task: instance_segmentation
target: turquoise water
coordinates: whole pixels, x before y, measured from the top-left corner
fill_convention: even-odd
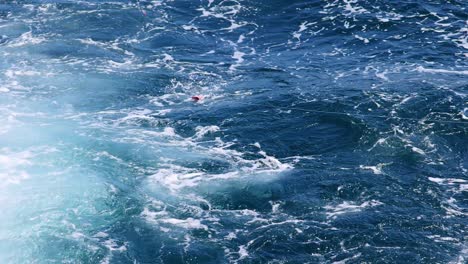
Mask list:
[[[467,4],[463,1],[299,1],[185,1],[181,0],[141,1],[49,1],[0,1],[0,263],[466,263],[468,257],[467,236],[468,214],[468,51]],[[196,103],[190,98],[197,94],[204,98]]]

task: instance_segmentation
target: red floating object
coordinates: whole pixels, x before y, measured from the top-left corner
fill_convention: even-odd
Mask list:
[[[195,95],[197,96],[193,96],[190,98],[194,101],[198,101],[203,99],[203,96],[199,95]]]

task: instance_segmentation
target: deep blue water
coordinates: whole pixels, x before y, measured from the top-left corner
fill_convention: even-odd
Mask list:
[[[99,0],[67,1],[0,0],[0,263],[468,263],[468,2],[460,0],[442,1],[415,1],[197,0],[119,1]],[[203,101],[191,101],[193,95],[204,95]]]

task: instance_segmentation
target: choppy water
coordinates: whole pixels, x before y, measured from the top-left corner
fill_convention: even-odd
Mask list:
[[[468,5],[466,1],[376,1],[194,0],[126,1],[88,0],[84,1],[2,0],[0,10],[0,263],[466,263],[468,259]],[[202,94],[205,99],[195,104],[189,97]]]

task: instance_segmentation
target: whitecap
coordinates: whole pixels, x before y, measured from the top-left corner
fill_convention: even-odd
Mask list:
[[[364,209],[377,206],[383,205],[383,203],[379,201],[375,200],[370,200],[372,201],[368,201],[361,203],[363,204],[356,204],[352,202],[348,202],[346,201],[340,204],[336,205],[327,205],[324,207],[327,211],[326,214],[327,218],[331,219],[335,219],[339,216],[345,214],[361,212]]]
[[[455,70],[437,69],[428,69],[421,66],[418,66],[416,69],[416,71],[421,72],[434,73],[438,73],[455,74],[464,75],[468,75],[468,70],[461,70],[457,71]]]

